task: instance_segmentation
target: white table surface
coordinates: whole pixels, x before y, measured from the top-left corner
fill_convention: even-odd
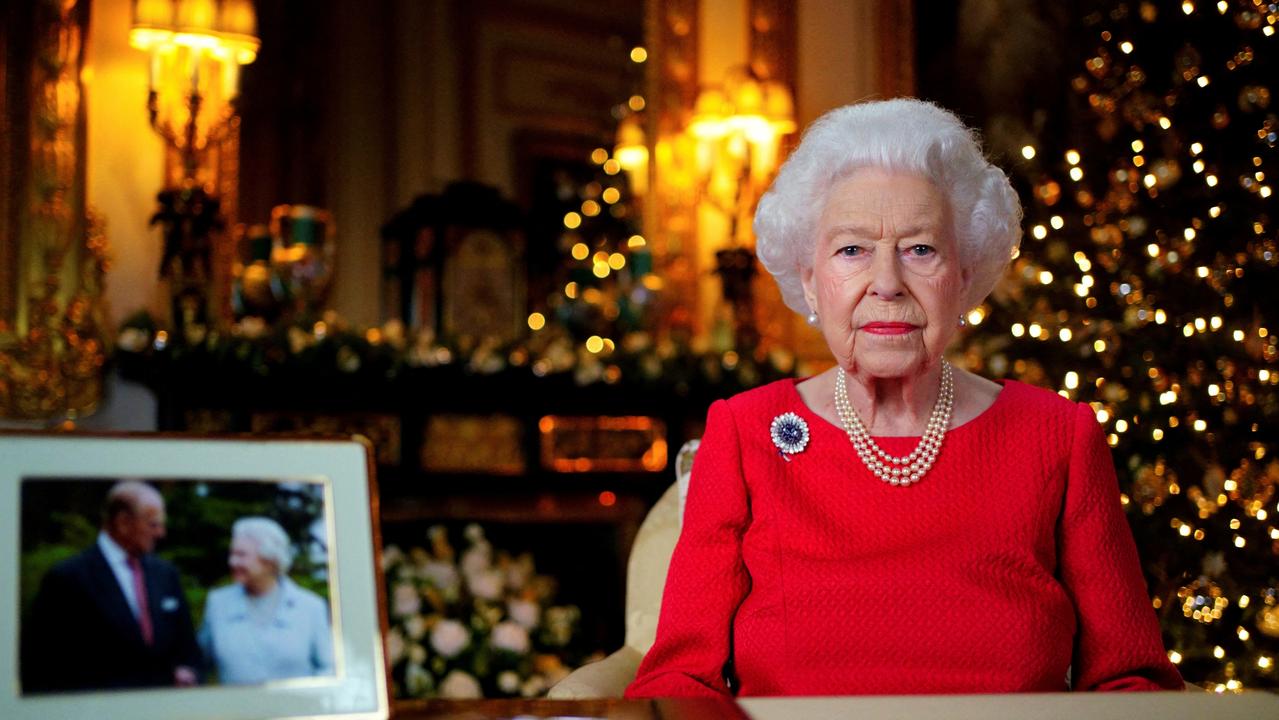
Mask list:
[[[931,718],[951,720],[1191,720],[1279,720],[1279,695],[1261,691],[1219,695],[1191,690],[1186,692],[1124,693],[1068,693],[997,695],[809,698],[740,698],[737,703],[755,720],[917,720]]]

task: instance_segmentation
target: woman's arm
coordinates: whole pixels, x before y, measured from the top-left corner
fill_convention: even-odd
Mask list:
[[[317,676],[328,676],[334,674],[333,639],[333,633],[327,604],[317,596],[313,596],[314,600],[311,625],[312,629],[311,651],[312,675]]]
[[[626,697],[712,696],[730,693],[723,676],[724,667],[731,657],[732,617],[749,590],[751,582],[741,556],[741,539],[750,522],[749,500],[742,472],[739,439],[734,418],[727,402],[719,400],[709,410],[705,435],[694,461],[680,537],[672,556],[661,606],[656,641],[642,662],[635,680],[626,690]]]
[[[1151,606],[1132,534],[1123,512],[1111,454],[1091,408],[1081,403],[1076,409],[1068,483],[1058,534],[1060,577],[1076,608],[1077,624],[1073,662],[1073,683],[1075,690],[1181,690],[1185,684],[1165,653],[1156,617]]]

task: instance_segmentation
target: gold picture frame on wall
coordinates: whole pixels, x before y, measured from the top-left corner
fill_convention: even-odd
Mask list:
[[[89,0],[76,0],[58,3],[0,3],[0,418],[58,420],[93,410],[100,398],[105,354],[101,315],[106,246],[102,223],[91,216],[86,204],[86,104],[81,80],[89,22]]]

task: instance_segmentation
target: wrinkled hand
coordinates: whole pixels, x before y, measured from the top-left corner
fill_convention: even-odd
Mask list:
[[[174,671],[174,685],[178,687],[192,687],[198,685],[198,677],[194,669],[186,666],[177,666]]]

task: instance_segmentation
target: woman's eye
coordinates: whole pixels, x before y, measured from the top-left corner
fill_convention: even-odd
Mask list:
[[[856,246],[846,246],[839,249],[838,254],[847,257],[855,257],[864,254],[863,248]]]
[[[931,255],[935,253],[935,250],[932,246],[924,244],[917,244],[910,247],[907,252],[912,256],[923,257]]]

